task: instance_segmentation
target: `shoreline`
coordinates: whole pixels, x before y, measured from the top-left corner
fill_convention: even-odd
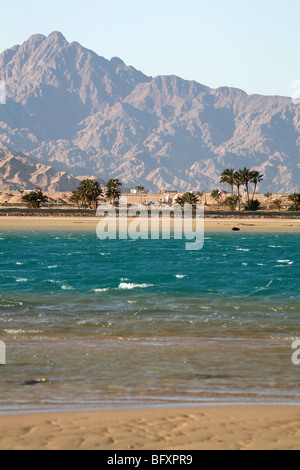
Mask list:
[[[12,216],[0,218],[0,230],[54,230],[81,230],[83,231],[96,230],[97,225],[102,219],[95,217],[56,217],[22,216],[20,217]],[[300,219],[274,218],[229,218],[209,218],[205,217],[205,232],[216,231],[220,231],[231,232],[234,226],[245,232],[300,232]],[[143,228],[150,221],[145,218],[121,218],[116,220],[120,227],[127,223],[128,225],[133,221],[139,220]],[[171,219],[171,229],[182,226],[182,219]],[[197,222],[193,220],[194,227]]]
[[[95,411],[58,412],[15,415],[2,415],[0,422],[1,437],[0,442],[0,450],[106,450],[110,451],[123,450],[236,450],[300,450],[300,407],[291,405],[227,405],[225,406],[206,406],[175,408],[165,408]]]

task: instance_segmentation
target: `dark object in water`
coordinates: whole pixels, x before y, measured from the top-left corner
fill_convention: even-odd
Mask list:
[[[26,381],[21,384],[21,385],[26,386],[31,386],[40,384],[48,382],[47,381],[47,379],[43,378],[41,379],[37,379],[29,381]]]
[[[205,380],[216,379],[225,379],[229,377],[230,376],[223,375],[219,375],[201,374],[195,374],[190,376],[192,378],[193,378]]]
[[[233,230],[231,231],[237,231],[235,232],[240,231],[240,228],[235,227],[231,229]]]

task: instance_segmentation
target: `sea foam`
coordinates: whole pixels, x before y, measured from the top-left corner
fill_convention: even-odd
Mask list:
[[[141,284],[131,283],[121,282],[118,288],[118,289],[125,290],[130,290],[139,288],[142,289],[150,287],[153,287],[153,284]]]

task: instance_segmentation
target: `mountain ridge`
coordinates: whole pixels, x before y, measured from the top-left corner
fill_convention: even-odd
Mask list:
[[[35,190],[41,187],[43,190],[53,192],[72,191],[76,189],[80,183],[80,180],[64,172],[59,172],[49,165],[44,165],[26,155],[12,151],[8,148],[4,147],[0,147],[0,191]]]
[[[150,189],[206,190],[218,186],[220,173],[226,167],[255,167],[267,175],[260,190],[275,192],[287,192],[299,190],[300,122],[300,107],[293,104],[291,99],[278,96],[248,95],[241,89],[226,87],[212,89],[195,81],[185,80],[174,75],[150,77],[126,64],[119,58],[106,59],[75,42],[69,43],[61,33],[53,32],[49,36],[33,35],[21,45],[4,51],[0,56],[0,79],[6,83],[7,104],[0,107],[0,142],[14,150],[29,154],[42,163],[75,175],[92,174],[105,180],[116,176],[128,185],[142,184]]]

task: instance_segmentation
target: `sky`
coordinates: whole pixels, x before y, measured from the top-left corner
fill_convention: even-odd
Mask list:
[[[228,86],[240,88],[251,94],[258,94],[292,96],[300,90],[300,62],[299,58],[300,34],[300,0],[79,0],[12,0],[8,2],[3,2],[0,8],[0,51],[22,43],[33,34],[40,33],[47,35],[54,31],[61,31],[68,41],[77,41],[87,48],[106,58],[119,57],[127,64],[135,67],[150,76],[175,74],[185,79],[193,80],[213,88]],[[292,87],[298,80],[298,90]]]

